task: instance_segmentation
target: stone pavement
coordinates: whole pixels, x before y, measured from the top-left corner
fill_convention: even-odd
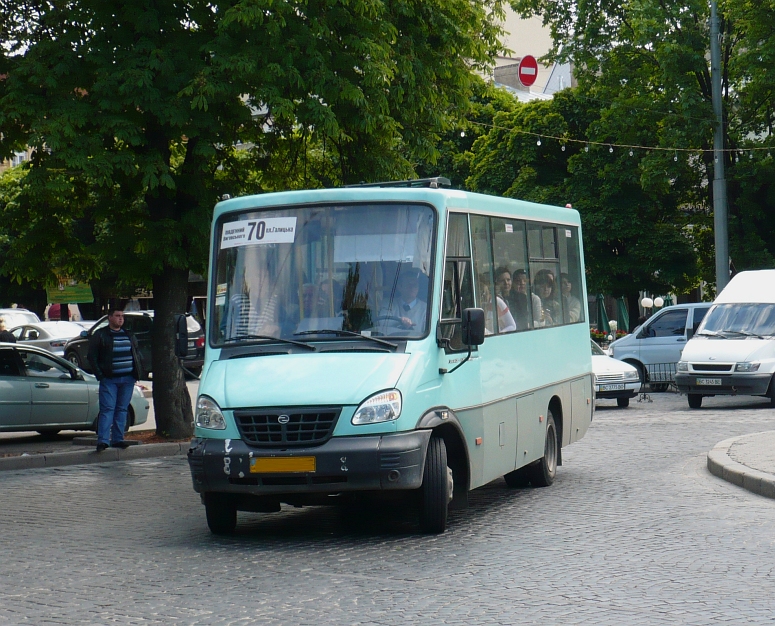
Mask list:
[[[395,507],[361,511],[331,507],[283,507],[279,513],[240,513],[234,537],[211,536],[184,457],[180,456],[0,473],[0,624],[104,624],[234,626],[307,624],[317,626],[356,624],[365,626],[531,624],[638,626],[741,624],[772,625],[775,612],[773,544],[775,536],[775,502],[722,480],[707,471],[707,452],[725,438],[775,431],[775,411],[762,399],[711,399],[695,411],[677,394],[653,394],[653,403],[632,402],[626,410],[602,401],[587,436],[564,450],[555,485],[545,489],[509,489],[501,479],[473,492],[469,509],[451,512],[449,530],[438,537],[419,534],[415,518]]]

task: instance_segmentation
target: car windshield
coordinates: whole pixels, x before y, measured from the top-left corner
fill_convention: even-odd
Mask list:
[[[592,355],[601,356],[607,356],[605,352],[593,341],[591,341],[591,351]]]
[[[427,334],[433,235],[435,222],[433,210],[428,205],[391,203],[336,206],[305,206],[227,215],[218,225],[211,336],[215,345],[234,345],[258,335],[303,341],[358,339],[358,335],[418,338]],[[310,333],[317,330],[354,332],[355,336],[344,333]]]
[[[775,336],[775,304],[720,304],[711,308],[698,329],[698,334],[713,334],[750,336]]]

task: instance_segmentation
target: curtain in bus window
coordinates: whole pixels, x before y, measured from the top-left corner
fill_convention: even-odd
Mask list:
[[[563,323],[573,323],[586,321],[585,307],[582,303],[583,287],[581,280],[581,269],[580,248],[578,236],[578,227],[557,226],[557,245],[560,262],[560,290],[562,309]]]

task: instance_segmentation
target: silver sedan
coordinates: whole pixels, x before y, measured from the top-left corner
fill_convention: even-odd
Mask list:
[[[61,430],[96,430],[99,407],[99,383],[95,377],[78,369],[66,361],[36,347],[9,343],[0,343],[0,432],[38,431],[42,434],[53,434]],[[143,393],[143,388],[136,384],[129,408],[126,428],[147,422],[149,404]]]
[[[10,330],[19,344],[29,345],[41,348],[59,356],[63,356],[65,343],[70,339],[80,335],[84,328],[77,323],[65,321],[51,321],[45,322],[28,323]]]

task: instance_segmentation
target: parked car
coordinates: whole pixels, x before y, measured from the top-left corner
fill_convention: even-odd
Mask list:
[[[591,339],[592,361],[592,366],[596,381],[595,390],[595,399],[616,399],[618,406],[623,408],[629,406],[629,400],[637,395],[641,385],[639,371],[633,366],[608,355]]]
[[[676,365],[687,342],[696,331],[702,320],[712,305],[706,302],[675,305],[663,308],[631,333],[611,343],[609,347],[612,356],[633,366],[638,370],[642,383],[649,382],[653,391],[663,391],[674,379]]]
[[[0,431],[14,432],[35,430],[42,434],[52,435],[62,430],[96,430],[99,411],[99,383],[94,376],[79,370],[67,361],[37,347],[0,342]],[[140,385],[135,385],[129,408],[126,428],[147,422],[149,404]]]
[[[687,343],[677,367],[676,382],[679,391],[687,394],[689,407],[696,409],[701,407],[703,398],[718,395],[747,395],[768,397],[775,407],[775,270],[744,271],[736,275],[720,293],[692,339]]]
[[[0,316],[5,320],[6,328],[9,330],[18,326],[29,323],[37,323],[41,321],[35,313],[25,309],[15,308],[2,308],[0,311]]]
[[[80,335],[83,329],[80,325],[72,322],[62,321],[51,321],[26,324],[9,330],[16,337],[17,343],[36,346],[59,356],[64,356],[64,347],[68,340]]]
[[[153,311],[144,311],[140,312],[124,312],[124,323],[123,328],[133,333],[137,338],[144,369],[151,374],[152,357],[151,352],[151,343],[153,323]],[[68,341],[64,348],[64,358],[76,366],[91,374],[91,366],[88,360],[88,351],[89,341],[94,332],[108,325],[108,316],[103,316],[87,331],[82,331],[80,335]],[[204,348],[205,342],[203,329],[193,317],[187,316],[187,323],[189,338],[187,356],[182,360],[185,367],[194,373],[200,371],[204,361]]]

